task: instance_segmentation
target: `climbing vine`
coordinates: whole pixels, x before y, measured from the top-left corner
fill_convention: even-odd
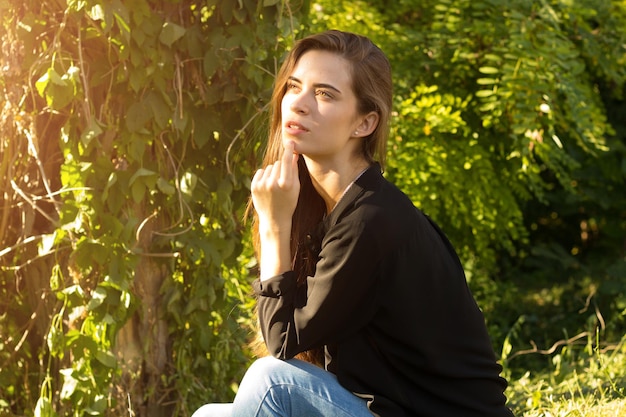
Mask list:
[[[0,85],[7,104],[2,110],[3,188],[8,191],[2,218],[7,230],[2,237],[2,299],[17,298],[15,305],[2,305],[0,356],[2,367],[0,414],[34,411],[35,416],[96,415],[188,415],[203,402],[229,400],[248,360],[243,347],[250,336],[250,304],[247,283],[253,258],[244,252],[242,214],[249,192],[249,180],[263,132],[262,122],[278,59],[294,37],[308,8],[304,1],[174,1],[69,0],[65,2],[9,1],[2,13],[5,74]],[[23,366],[28,366],[26,382],[14,377]],[[3,336],[21,333],[25,338]]]

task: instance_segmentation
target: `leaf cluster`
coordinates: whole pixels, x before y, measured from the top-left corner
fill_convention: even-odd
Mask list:
[[[625,126],[626,5],[621,1],[586,1],[580,2],[503,0],[317,1],[312,10],[312,31],[335,28],[366,34],[388,54],[395,75],[395,114],[389,146],[387,177],[405,191],[416,205],[438,222],[457,248],[466,267],[470,284],[486,316],[497,351],[517,321],[522,320],[513,344],[523,350],[532,341],[543,346],[594,327],[601,329],[603,341],[619,339],[624,330],[624,243],[626,235],[624,183],[626,179]],[[545,365],[528,355],[513,362],[518,369]]]
[[[263,125],[259,116],[265,112],[277,62],[299,25],[298,16],[307,11],[306,3],[248,0],[189,2],[169,1],[71,0],[67,2],[4,2],[2,8],[2,51],[16,53],[2,58],[1,93],[8,103],[2,110],[2,184],[5,197],[2,225],[12,225],[2,236],[2,305],[0,326],[3,334],[25,334],[1,340],[2,377],[0,414],[34,411],[35,415],[122,415],[130,410],[143,415],[187,415],[203,402],[229,400],[234,390],[226,381],[238,381],[249,357],[241,349],[250,336],[252,307],[248,295],[248,262],[241,258],[245,236],[242,217]],[[25,367],[31,368],[25,380],[18,379]],[[39,314],[30,315],[29,310],[40,303]],[[15,355],[20,357],[15,366],[9,364]]]

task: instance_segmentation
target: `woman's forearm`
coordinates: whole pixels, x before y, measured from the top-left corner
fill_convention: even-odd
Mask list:
[[[291,222],[288,224],[280,226],[276,225],[273,226],[260,224],[259,229],[260,241],[261,245],[260,252],[260,279],[263,281],[275,276],[282,274],[292,269],[290,247]]]

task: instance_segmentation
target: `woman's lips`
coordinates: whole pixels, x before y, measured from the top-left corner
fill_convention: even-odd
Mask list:
[[[308,129],[301,124],[297,122],[293,121],[289,121],[284,124],[285,131],[290,134],[300,134],[308,132]]]

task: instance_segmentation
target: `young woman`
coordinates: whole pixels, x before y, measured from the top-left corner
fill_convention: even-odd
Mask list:
[[[254,283],[261,331],[271,356],[256,361],[246,373],[233,404],[205,405],[193,417],[226,416],[374,416],[389,417],[416,416],[513,416],[505,406],[506,381],[501,376],[482,316],[469,290],[458,256],[441,230],[400,191],[382,176],[392,98],[391,68],[383,52],[364,36],[331,30],[299,41],[287,57],[276,79],[268,147],[262,169],[257,171],[252,181],[252,203],[254,208],[260,276]]]

